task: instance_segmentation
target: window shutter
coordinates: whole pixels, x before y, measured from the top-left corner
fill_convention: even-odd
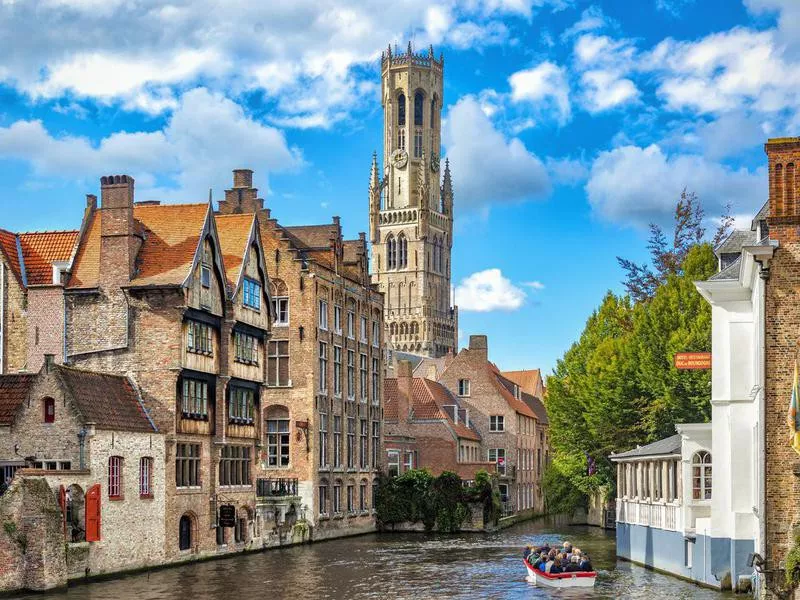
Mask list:
[[[100,507],[101,495],[101,489],[99,484],[94,484],[87,492],[85,498],[85,538],[87,542],[100,541],[101,505]]]

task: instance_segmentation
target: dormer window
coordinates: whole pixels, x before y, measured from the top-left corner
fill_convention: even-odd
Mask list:
[[[207,289],[211,287],[211,270],[209,266],[203,265],[201,268],[201,283],[202,287]]]
[[[260,283],[254,280],[248,278],[244,280],[243,287],[243,304],[246,306],[255,310],[260,310],[261,292],[261,287]]]

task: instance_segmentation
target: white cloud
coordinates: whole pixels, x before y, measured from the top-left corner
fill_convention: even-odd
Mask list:
[[[457,208],[468,210],[484,207],[493,202],[513,202],[543,197],[549,194],[551,187],[547,171],[539,158],[530,152],[518,138],[508,139],[496,129],[473,96],[466,96],[450,109],[443,127],[443,142],[447,150],[446,155],[450,159],[456,192],[458,196]]]
[[[568,157],[560,158],[554,158],[548,157],[546,160],[547,169],[551,176],[554,183],[562,185],[574,186],[583,182],[588,178],[589,170],[585,163],[582,159],[573,159]]]
[[[455,289],[455,301],[461,311],[488,312],[498,310],[511,311],[519,309],[524,302],[526,295],[524,291],[517,287],[503,275],[500,269],[493,268],[474,273],[463,279]]]
[[[623,78],[611,71],[601,70],[592,70],[584,73],[581,78],[586,96],[586,109],[593,113],[604,111],[635,100],[639,95],[639,91],[634,83],[629,79]]]
[[[745,169],[734,169],[720,163],[712,162],[700,155],[688,154],[667,155],[657,144],[646,147],[626,146],[600,153],[593,163],[586,189],[591,208],[602,218],[625,225],[644,226],[651,222],[666,224],[672,217],[676,203],[683,188],[697,193],[708,216],[721,214],[726,204],[731,203],[735,213],[754,213],[763,203],[767,193],[764,168],[752,172]]]
[[[604,28],[608,25],[608,20],[599,6],[593,5],[586,9],[582,12],[580,20],[563,32],[561,36],[562,41],[573,37],[580,34]]]
[[[539,110],[545,110],[552,106],[557,110],[559,122],[563,124],[569,120],[571,113],[569,97],[569,87],[565,70],[557,65],[549,61],[545,61],[534,67],[516,72],[509,77],[509,83],[511,87],[511,100],[518,103],[531,103],[538,106]]]
[[[537,291],[544,290],[545,286],[542,282],[538,281],[531,281],[529,282],[523,282],[522,285],[530,288]]]
[[[586,33],[578,38],[574,47],[575,65],[581,76],[583,106],[591,113],[597,113],[625,105],[638,99],[640,92],[636,85],[629,76],[637,66],[637,53],[633,42],[627,39],[613,39],[609,36]]]
[[[113,173],[128,173],[134,176],[142,195],[165,200],[205,200],[209,186],[220,190],[229,186],[229,169],[248,166],[258,171],[260,180],[265,181],[269,172],[296,168],[302,164],[300,152],[288,146],[282,132],[253,120],[234,102],[202,87],[184,93],[177,101],[177,107],[162,130],[151,132],[115,132],[94,145],[86,138],[74,136],[56,136],[46,130],[40,121],[18,121],[5,128],[0,128],[0,158],[26,161],[37,178],[59,178],[77,180]],[[167,187],[156,187],[160,181]]]

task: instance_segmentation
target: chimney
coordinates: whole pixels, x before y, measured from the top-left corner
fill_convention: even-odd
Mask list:
[[[469,345],[468,347],[471,353],[477,355],[484,361],[488,361],[488,339],[486,335],[471,335],[469,339]]]
[[[225,190],[225,200],[219,201],[218,212],[221,214],[229,214],[254,213],[263,209],[263,199],[258,197],[258,190],[252,186],[253,180],[253,171],[249,169],[233,169],[233,185],[231,189]]]
[[[139,246],[140,238],[135,234],[133,214],[134,192],[134,179],[126,175],[101,176],[101,234],[99,284],[108,286],[125,285],[133,277],[134,265]]]
[[[409,416],[410,408],[413,403],[413,375],[411,362],[407,360],[401,360],[397,362],[398,408],[398,422],[404,422],[409,420]]]

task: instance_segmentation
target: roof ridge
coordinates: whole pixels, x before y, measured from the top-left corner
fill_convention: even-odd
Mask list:
[[[89,369],[81,368],[70,365],[62,364],[57,364],[56,367],[61,369],[65,369],[73,371],[80,373],[85,373],[95,375],[100,375],[114,377],[122,379],[129,380],[128,376],[123,374]]]
[[[79,233],[79,229],[68,229],[66,230],[36,230],[19,232],[15,235],[33,235],[42,234],[65,233],[75,233],[75,234]]]

